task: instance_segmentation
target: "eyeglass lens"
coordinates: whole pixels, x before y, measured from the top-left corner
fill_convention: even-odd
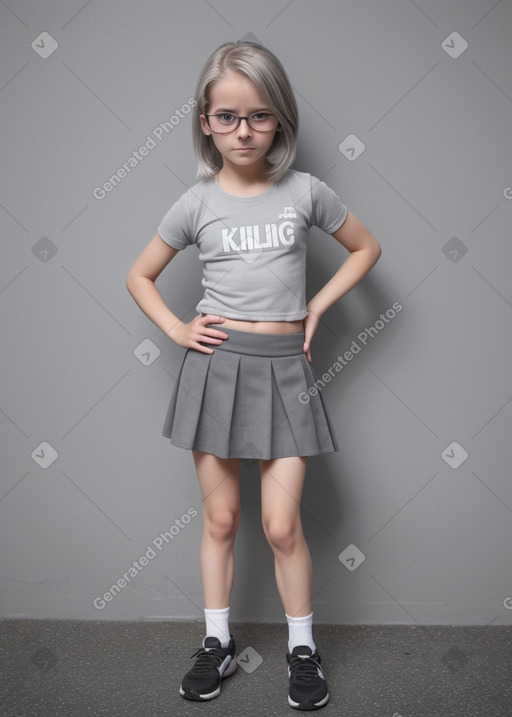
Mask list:
[[[242,118],[230,113],[225,112],[211,115],[208,116],[210,127],[213,132],[222,133],[226,133],[232,131],[240,125],[242,119],[246,119],[250,128],[256,131],[270,131],[276,128],[278,120],[276,116],[272,114],[264,112],[255,113],[246,118]]]

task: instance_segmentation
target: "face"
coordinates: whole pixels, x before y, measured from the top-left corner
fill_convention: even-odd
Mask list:
[[[248,166],[258,162],[267,164],[265,157],[272,144],[277,130],[266,132],[259,132],[251,129],[246,121],[242,120],[238,128],[230,133],[222,135],[212,133],[207,123],[205,115],[200,115],[201,127],[204,134],[212,136],[212,140],[225,161],[239,166]],[[229,112],[238,116],[249,116],[255,112],[266,110],[271,111],[257,87],[251,80],[241,73],[229,71],[225,76],[214,83],[210,91],[210,102],[208,110],[209,115],[221,112]]]

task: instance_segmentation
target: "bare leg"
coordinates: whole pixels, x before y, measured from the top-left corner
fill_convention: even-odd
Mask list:
[[[203,502],[203,530],[200,551],[200,569],[205,609],[221,609],[229,606],[234,577],[234,542],[240,518],[239,459],[222,459],[210,454],[193,450],[193,455]]]
[[[262,521],[265,534],[274,554],[276,582],[285,612],[292,617],[303,617],[312,613],[312,565],[310,553],[303,533],[300,512],[300,505],[306,467],[306,457],[291,457],[260,461],[262,510]]]

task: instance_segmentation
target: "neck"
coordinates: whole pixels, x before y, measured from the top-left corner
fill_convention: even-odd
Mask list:
[[[219,185],[227,187],[238,187],[243,190],[261,186],[271,186],[272,180],[267,173],[271,166],[270,164],[264,157],[260,162],[244,167],[230,163],[229,161],[224,161],[218,176]]]

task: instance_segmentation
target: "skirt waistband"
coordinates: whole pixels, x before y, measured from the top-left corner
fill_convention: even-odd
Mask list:
[[[304,332],[288,334],[274,334],[242,331],[224,327],[220,324],[208,324],[207,327],[221,330],[229,335],[229,339],[225,340],[219,345],[208,344],[204,342],[200,343],[216,350],[230,351],[236,353],[266,357],[278,357],[295,355],[303,353]]]

